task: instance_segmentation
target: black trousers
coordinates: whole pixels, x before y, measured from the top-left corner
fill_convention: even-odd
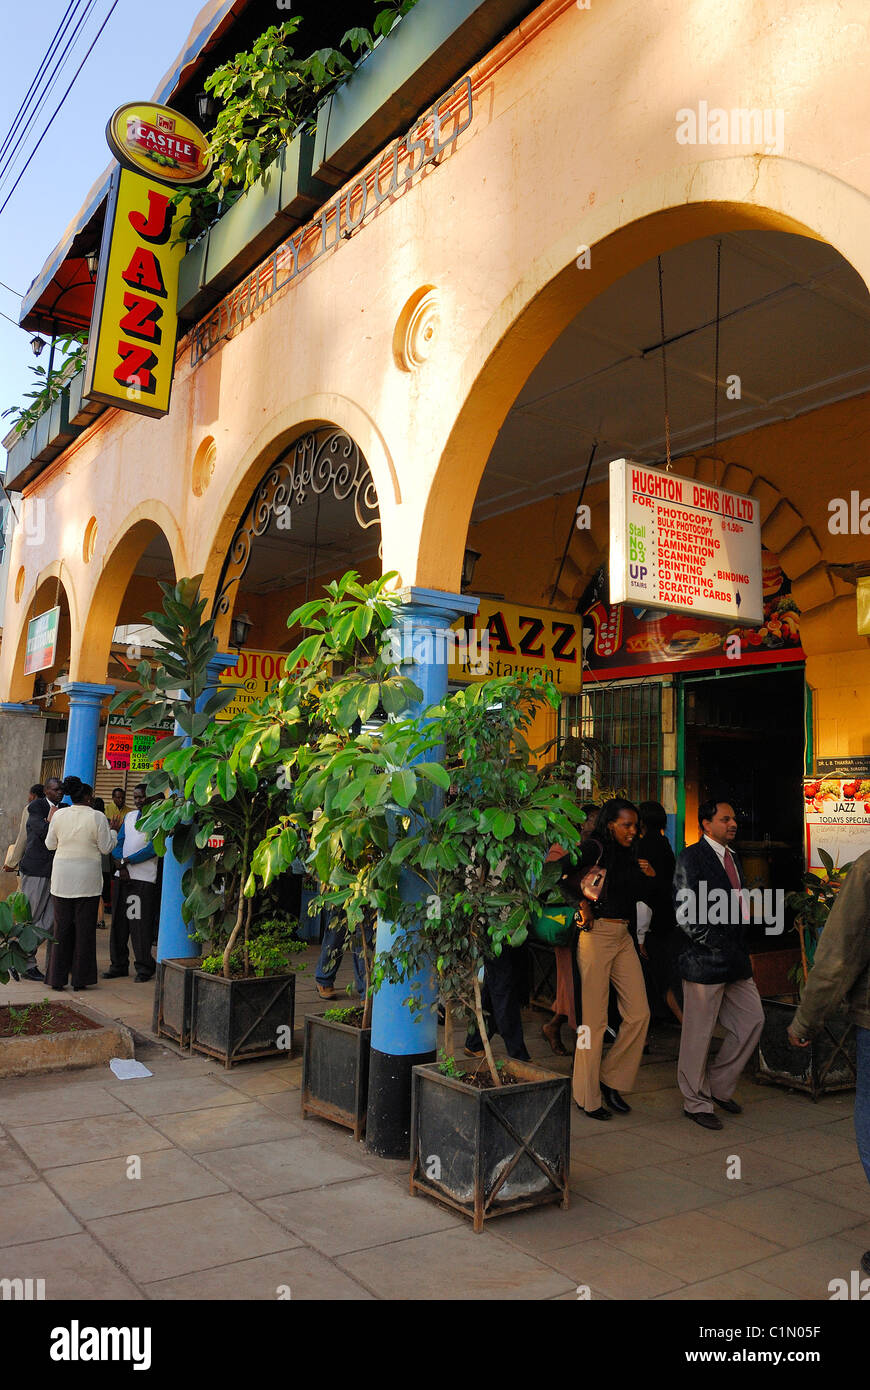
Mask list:
[[[510,1057],[528,1061],[529,1055],[524,1040],[521,1011],[524,991],[522,971],[527,965],[525,951],[505,947],[499,957],[485,961],[482,1003],[489,1031],[500,1034]],[[467,1036],[466,1045],[470,1050],[479,1051],[483,1045],[476,1028]]]
[[[156,936],[158,893],[156,883],[132,879],[117,879],[114,886],[111,929],[109,942],[111,963],[113,970],[129,972],[129,943],[132,942],[135,969],[138,974],[153,975],[156,966],[150,951]]]
[[[51,951],[47,980],[50,986],[63,988],[71,977],[72,986],[79,987],[97,984],[96,927],[99,895],[91,897],[68,898],[54,897],[55,927],[55,944]]]

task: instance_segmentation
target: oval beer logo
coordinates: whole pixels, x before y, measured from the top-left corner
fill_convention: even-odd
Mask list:
[[[174,186],[183,186],[198,183],[208,175],[211,167],[211,158],[207,138],[189,118],[165,106],[143,102],[125,103],[115,111],[106,128],[106,136],[111,150],[121,164],[152,179]]]

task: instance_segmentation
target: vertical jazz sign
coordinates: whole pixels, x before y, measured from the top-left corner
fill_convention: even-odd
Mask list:
[[[186,214],[186,204],[174,201],[172,189],[200,182],[210,171],[207,139],[188,118],[164,106],[134,102],[116,110],[107,128],[107,140],[120,165],[113,174],[104,226],[83,393],[94,400],[153,417],[164,416],[169,408],[177,335],[177,285],[179,264],[187,248],[176,231]]]

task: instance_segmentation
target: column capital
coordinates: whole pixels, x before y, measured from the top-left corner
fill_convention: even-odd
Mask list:
[[[399,597],[409,616],[418,621],[450,625],[458,618],[465,615],[474,615],[478,610],[480,601],[476,596],[410,586],[399,591]]]
[[[91,683],[75,681],[67,681],[60,688],[60,692],[68,696],[70,704],[87,705],[99,705],[105,697],[115,694],[116,687],[112,685],[100,685]]]

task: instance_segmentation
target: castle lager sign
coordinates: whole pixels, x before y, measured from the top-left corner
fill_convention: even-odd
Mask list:
[[[168,107],[135,102],[116,111],[107,128],[107,140],[122,165],[113,174],[104,226],[83,390],[90,399],[149,416],[162,417],[169,409],[177,336],[177,270],[187,248],[176,232],[187,211],[174,203],[171,188],[202,181],[211,166],[206,139],[189,120]]]
[[[760,508],[756,499],[621,459],[610,463],[610,604],[626,603],[639,608],[663,609],[718,618],[740,619],[741,624],[763,623],[762,557]]]

